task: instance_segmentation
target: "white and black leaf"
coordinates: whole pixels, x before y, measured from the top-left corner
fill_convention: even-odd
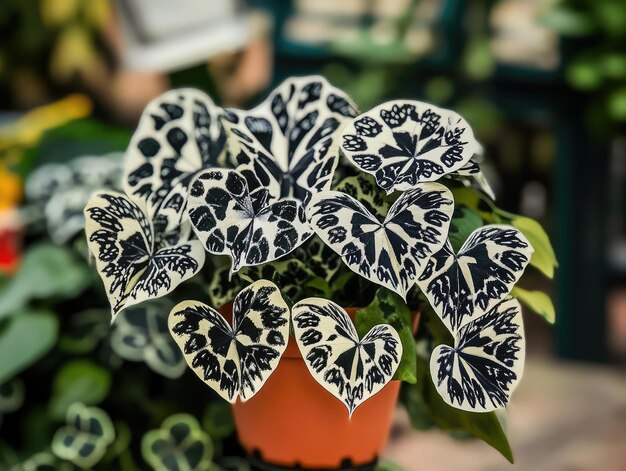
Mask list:
[[[233,305],[232,327],[220,313],[205,304],[193,301],[186,301],[175,306],[169,316],[168,325],[173,336],[184,356],[187,363],[197,376],[226,400],[233,403],[239,398],[245,402],[257,393],[276,368],[287,346],[289,334],[289,310],[275,284],[265,280],[259,280],[241,291],[235,298]]]
[[[440,249],[446,241],[454,204],[451,192],[444,186],[438,183],[422,183],[401,195],[391,207],[384,220],[380,221],[365,208],[360,202],[348,195],[337,191],[329,191],[313,196],[307,212],[313,229],[322,240],[339,255],[350,269],[362,276],[397,293],[404,298],[432,254]]]
[[[514,227],[502,225],[489,225],[477,229],[472,232],[456,255],[449,242],[430,258],[423,272],[417,280],[417,284],[428,299],[431,305],[451,332],[455,333],[467,322],[480,316],[509,294],[512,288],[520,278],[529,262],[533,249],[524,235]]]
[[[405,191],[414,187],[417,183],[434,181],[463,167],[475,153],[479,152],[482,148],[475,138],[467,122],[459,115],[451,111],[417,101],[402,101],[396,100],[382,104],[355,118],[343,128],[341,148],[349,160],[357,167],[363,171],[374,175],[379,186],[389,193],[396,191]]]
[[[252,193],[261,188],[268,190],[272,198],[295,197],[306,205],[312,194],[329,188],[337,163],[340,128],[356,114],[355,107],[345,94],[331,85],[321,75],[288,79],[275,89],[262,104],[249,111],[227,110],[224,116],[224,126],[232,131],[229,135],[229,148],[235,159],[237,168],[247,177]]]
[[[187,224],[180,226],[169,232],[162,232],[161,228],[169,226],[161,215],[154,225],[140,205],[123,194],[111,192],[93,194],[85,208],[86,225],[85,229],[89,248],[95,259],[96,267],[103,281],[112,309],[113,319],[123,308],[166,295],[182,282],[190,278],[198,272],[204,263],[205,255],[202,245],[198,240],[190,240],[191,231]]]
[[[399,364],[402,353],[402,346],[398,334],[391,326],[384,324],[374,326],[361,340],[354,325],[346,312],[332,301],[320,298],[309,298],[294,304],[292,311],[292,318],[295,338],[306,365],[314,379],[324,388],[344,403],[351,417],[357,407],[381,390],[392,378]]]
[[[525,338],[520,304],[516,299],[508,298],[498,303],[487,313],[465,324],[457,333],[454,346],[440,345],[434,349],[430,361],[431,376],[438,392],[447,404],[459,409],[476,412],[489,412],[506,406],[522,375],[525,355]]]
[[[65,244],[82,231],[85,225],[85,218],[83,212],[85,205],[94,192],[105,190],[112,190],[116,191],[122,189],[122,169],[121,154],[115,153],[107,155],[79,157],[66,163],[48,164],[41,166],[29,176],[26,182],[26,195],[31,209],[35,211],[34,217],[45,221],[47,231],[53,241],[58,244]]]
[[[126,153],[125,166],[125,189],[127,194],[143,199],[147,204],[148,214],[152,219],[157,212],[166,215],[173,226],[179,224],[184,213],[188,188],[196,173],[200,170],[217,166],[223,158],[226,141],[226,134],[220,120],[222,112],[205,93],[194,89],[179,89],[167,92],[150,102],[145,109]]]
[[[238,171],[215,169],[201,172],[191,185],[188,206],[189,219],[195,232],[209,253],[230,255],[232,262],[232,273],[236,272],[240,267],[261,264],[277,259],[291,252],[312,235],[301,202],[292,198],[285,198],[271,203],[266,194],[250,195],[247,181]]]
[[[143,361],[156,373],[169,378],[178,378],[184,373],[186,366],[182,356],[169,332],[168,323],[168,314],[172,306],[169,302],[154,301],[126,309],[117,316],[114,328],[110,338],[112,350],[127,361]]]

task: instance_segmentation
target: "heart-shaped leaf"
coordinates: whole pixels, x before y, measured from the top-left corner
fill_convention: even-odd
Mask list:
[[[489,412],[506,406],[522,375],[525,355],[525,338],[520,304],[516,299],[508,298],[495,305],[489,312],[465,324],[456,335],[454,347],[440,345],[433,350],[430,362],[431,376],[439,393],[447,404],[462,410],[478,412]]]
[[[430,258],[423,272],[418,278],[417,283],[437,313],[451,332],[455,334],[465,323],[482,315],[498,302],[508,295],[523,273],[530,260],[533,249],[523,234],[511,226],[497,225],[490,225],[474,230],[456,255],[453,250],[449,242]]]
[[[94,407],[88,407],[80,403],[75,403],[69,407],[66,418],[66,425],[60,428],[55,434],[52,441],[52,452],[61,459],[69,461],[83,469],[92,467],[100,461],[115,438],[115,431],[108,415],[101,409]]]
[[[193,89],[180,89],[167,92],[150,102],[145,109],[127,151],[125,161],[125,187],[126,193],[147,201],[148,215],[154,219],[156,212],[168,216],[169,223],[175,226],[180,223],[184,213],[189,185],[197,172],[203,169],[216,166],[224,151],[226,140],[226,134],[220,122],[221,111],[204,92]]]
[[[233,321],[231,327],[221,314],[210,307],[196,301],[185,301],[174,307],[169,317],[169,327],[188,364],[195,374],[227,401],[234,403],[239,396],[244,402],[256,394],[274,371],[287,345],[289,334],[289,310],[275,284],[265,280],[259,280],[241,291],[235,298],[233,305]]]
[[[142,455],[153,470],[158,471],[169,471],[173,470],[186,471],[208,471],[212,468],[211,463],[213,452],[213,446],[210,437],[203,431],[195,418],[187,414],[175,414],[166,419],[158,430],[152,430],[145,434],[142,440]]]
[[[153,301],[140,306],[132,307],[120,313],[115,321],[115,329],[111,336],[111,346],[115,352],[123,358],[130,361],[143,361],[155,372],[169,378],[178,378],[184,373],[186,366],[183,358],[175,342],[170,334],[167,321],[172,305],[168,302]]]
[[[204,263],[205,253],[200,242],[196,240],[190,240],[190,231],[187,225],[179,226],[170,232],[164,232],[164,228],[170,225],[161,217],[157,218],[154,225],[148,218],[142,207],[124,195],[110,191],[93,195],[85,209],[87,221],[85,229],[90,250],[95,257],[96,267],[103,281],[112,309],[113,319],[123,308],[166,295],[182,282],[190,278],[198,272]]]
[[[364,205],[347,194],[335,191],[330,191],[314,195],[307,210],[313,229],[321,239],[339,255],[350,269],[364,277],[397,293],[404,298],[432,253],[440,249],[445,242],[453,209],[453,200],[450,191],[439,183],[423,183],[401,195],[391,207],[382,223],[370,213]]]
[[[339,132],[344,123],[357,114],[349,97],[331,85],[321,76],[289,78],[273,91],[264,102],[251,111],[226,110],[224,117],[224,126],[229,129],[229,149],[236,159],[239,171],[244,172],[253,192],[260,188],[267,189],[272,198],[294,197],[305,204],[312,194],[329,188],[337,164]]]
[[[196,234],[210,254],[228,254],[232,260],[232,273],[236,272],[240,267],[265,263],[279,258],[289,253],[305,241],[312,234],[305,218],[303,207],[299,201],[287,198],[272,202],[266,198],[252,198],[246,179],[238,171],[215,169],[202,172],[192,183],[188,204],[189,218]]]
[[[474,154],[480,152],[482,148],[476,140],[468,123],[455,112],[417,101],[401,101],[397,100],[382,104],[353,119],[343,130],[341,148],[349,160],[362,171],[374,175],[379,186],[388,192],[411,190],[417,183],[434,181],[445,175],[460,169],[467,163]]]
[[[361,340],[347,313],[340,307],[331,301],[320,298],[308,298],[295,304],[292,310],[292,317],[295,338],[306,365],[314,379],[323,387],[337,398],[343,402],[351,416],[359,405],[380,391],[392,378],[399,364],[402,353],[402,346],[397,332],[389,325],[375,325]]]

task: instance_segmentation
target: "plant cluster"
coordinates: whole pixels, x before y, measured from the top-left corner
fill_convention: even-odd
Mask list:
[[[120,182],[102,182],[108,188],[83,199],[94,190],[87,184],[81,198],[58,198],[74,215],[77,200],[86,201],[84,220],[89,256],[77,237],[69,236],[78,252],[93,259],[111,307],[113,325],[102,307],[102,291],[75,250],[43,244],[28,251],[20,272],[4,286],[1,294],[16,293],[5,313],[13,330],[26,321],[55,324],[46,347],[0,376],[0,382],[19,392],[21,379],[7,382],[52,348],[59,353],[48,360],[58,369],[48,405],[39,406],[55,413],[48,422],[54,436],[48,434],[28,450],[56,463],[87,468],[116,462],[120,469],[133,469],[138,450],[153,469],[172,469],[171,460],[192,460],[197,469],[234,466],[229,410],[223,401],[196,401],[209,391],[185,370],[190,369],[226,401],[247,400],[257,393],[280,362],[291,333],[314,379],[345,404],[349,414],[393,378],[405,381],[402,398],[414,426],[464,431],[483,439],[512,460],[505,434],[493,411],[505,407],[522,375],[525,343],[519,299],[553,322],[553,309],[546,295],[516,287],[528,263],[551,278],[556,261],[545,233],[535,221],[499,210],[480,170],[481,148],[467,122],[454,112],[412,100],[391,101],[360,114],[350,99],[320,76],[288,79],[257,107],[248,111],[218,108],[204,92],[188,89],[169,91],[148,105],[124,155]],[[57,339],[58,318],[48,312],[16,313],[51,297],[48,306],[74,313],[61,321],[61,338]],[[25,286],[29,258],[49,269],[39,287]],[[50,283],[65,262],[75,265],[72,282]],[[56,240],[53,219],[43,204],[46,226]],[[18,340],[6,344],[6,332],[0,335],[0,348],[16,348]],[[417,336],[413,330],[414,312],[422,310]],[[126,365],[122,361],[145,362],[150,369]],[[71,306],[91,295],[91,305]],[[344,308],[360,307],[352,320]],[[204,416],[202,431],[194,417]],[[83,456],[85,443],[93,454]]]
[[[372,301],[375,287],[399,297],[396,304],[410,306],[409,294],[427,301],[453,337],[453,345],[438,345],[431,354],[430,367],[438,392],[449,406],[485,413],[504,407],[521,376],[524,354],[524,336],[519,302],[507,297],[529,263],[534,249],[523,232],[509,225],[481,224],[463,238],[463,245],[457,250],[448,239],[455,209],[454,189],[481,188],[484,194],[493,196],[478,163],[482,149],[467,122],[457,113],[406,99],[388,102],[359,115],[349,97],[318,76],[285,80],[263,103],[250,111],[218,108],[204,93],[192,89],[171,90],[148,105],[125,157],[124,193],[105,192],[94,195],[85,208],[87,240],[110,299],[114,318],[124,308],[167,295],[189,278],[227,292],[220,301],[234,301],[232,327],[214,308],[195,301],[184,301],[173,309],[168,323],[188,364],[202,380],[231,402],[252,397],[274,371],[288,342],[290,324],[310,372],[319,383],[344,402],[349,411],[383,387],[394,375],[415,377],[414,364],[400,363],[403,351],[414,357],[414,339],[398,337],[411,326],[400,318],[392,329],[384,319],[361,336],[339,304],[365,306]],[[309,241],[324,255],[311,258]]]

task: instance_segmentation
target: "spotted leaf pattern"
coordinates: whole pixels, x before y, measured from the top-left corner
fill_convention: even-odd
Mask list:
[[[272,198],[293,197],[306,204],[312,194],[329,188],[337,164],[339,135],[340,128],[357,113],[352,102],[343,92],[330,85],[321,75],[288,79],[275,89],[264,102],[250,111],[226,110],[224,117],[224,125],[229,131],[229,149],[236,162],[237,169],[245,175],[253,192],[259,189],[268,190]]]
[[[206,250],[213,254],[225,254],[232,258],[232,274],[244,266],[257,265],[277,259],[289,253],[301,244],[312,235],[300,202],[291,198],[285,198],[272,202],[260,193],[250,194],[247,181],[238,171],[216,169],[202,172],[193,182],[190,192],[188,206],[189,219],[198,237],[204,244]]]
[[[456,255],[449,242],[430,258],[423,272],[416,282],[444,323],[452,333],[456,333],[463,324],[482,315],[498,302],[508,295],[523,273],[530,260],[533,249],[524,235],[512,226],[500,225],[489,225],[477,229],[472,232]]]
[[[362,171],[374,175],[379,186],[389,193],[396,191],[408,191],[418,183],[434,181],[465,166],[472,156],[483,149],[475,138],[467,122],[455,112],[417,101],[394,100],[383,104],[355,118],[343,128],[341,149],[352,163]]]
[[[402,353],[402,346],[398,334],[391,326],[384,324],[374,326],[361,340],[354,325],[345,311],[334,302],[320,298],[308,298],[295,304],[292,310],[292,317],[295,338],[308,370],[316,381],[345,405],[351,417],[358,406],[377,393],[391,380],[399,364]]]
[[[401,195],[391,207],[381,223],[364,205],[349,195],[336,191],[330,191],[314,195],[307,211],[313,229],[324,242],[339,255],[350,269],[362,276],[397,293],[404,298],[432,254],[440,249],[445,243],[453,210],[453,200],[451,192],[440,183],[423,183]]]
[[[164,229],[169,226],[164,216],[159,216],[154,222],[149,219],[144,208],[123,194],[111,192],[93,194],[85,208],[86,225],[85,229],[89,248],[94,257],[97,270],[103,281],[112,309],[113,319],[123,308],[166,295],[182,282],[190,278],[200,270],[205,260],[205,252],[200,241],[190,239],[191,231],[188,224],[183,224],[168,232]]]
[[[233,308],[232,327],[219,312],[210,307],[195,301],[186,301],[175,306],[169,316],[168,324],[171,332],[183,354],[187,363],[197,376],[226,400],[233,403],[239,398],[244,402],[256,394],[276,368],[287,345],[289,334],[289,311],[276,285],[266,280],[259,280],[242,290],[234,299]]]
[[[149,103],[145,109],[126,153],[124,187],[126,193],[147,202],[148,216],[153,217],[157,212],[166,215],[173,227],[179,224],[184,214],[188,188],[196,173],[203,169],[214,167],[219,163],[225,150],[226,134],[220,120],[222,112],[205,93],[194,89],[179,89],[166,92]]]
[[[522,375],[525,355],[525,338],[520,304],[516,299],[508,298],[498,303],[487,313],[465,324],[456,335],[454,347],[443,345],[437,346],[432,353],[430,363],[431,376],[439,393],[447,404],[458,409],[476,412],[489,412],[506,406]]]

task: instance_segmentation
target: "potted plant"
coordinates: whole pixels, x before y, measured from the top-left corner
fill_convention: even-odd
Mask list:
[[[251,111],[218,108],[205,93],[190,89],[172,90],[154,100],[146,108],[124,158],[124,192],[105,191],[94,194],[85,207],[87,242],[111,304],[114,324],[120,312],[161,296],[176,304],[169,313],[168,326],[190,369],[222,398],[232,404],[240,444],[259,466],[316,468],[373,467],[388,436],[401,381],[421,387],[433,386],[444,408],[489,414],[506,406],[522,375],[525,345],[520,303],[511,293],[529,263],[553,269],[549,242],[542,244],[540,261],[533,257],[533,240],[547,240],[536,223],[496,209],[491,191],[480,169],[481,147],[467,122],[454,112],[413,100],[395,100],[359,114],[349,97],[319,76],[288,79]],[[517,288],[513,295],[537,307],[536,294]],[[410,408],[416,390],[406,392]]]

